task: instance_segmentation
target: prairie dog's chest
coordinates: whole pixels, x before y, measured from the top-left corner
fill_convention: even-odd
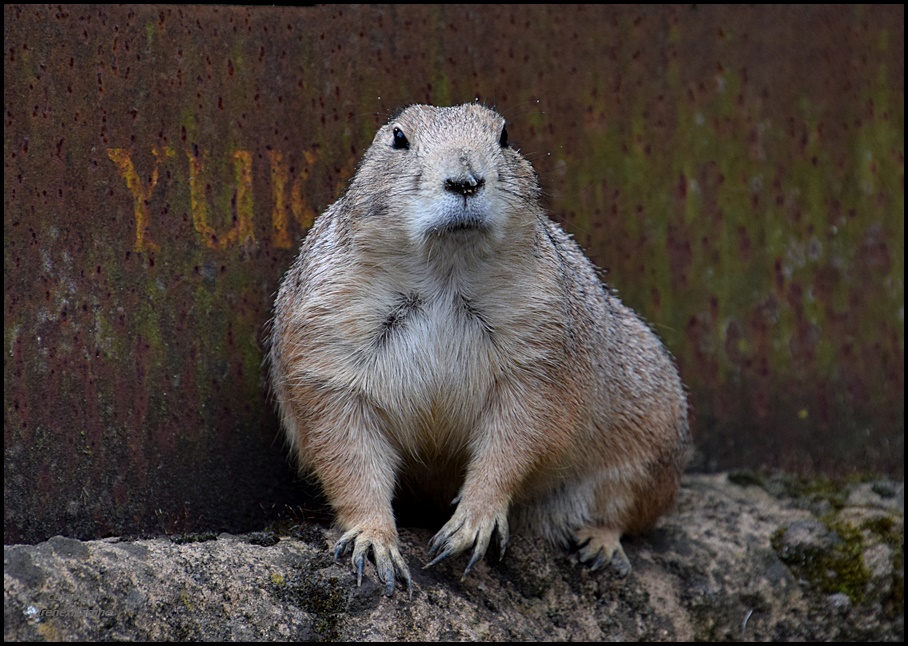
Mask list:
[[[481,303],[456,290],[434,291],[416,288],[373,294],[370,298],[369,342],[364,350],[368,360],[363,362],[361,377],[368,392],[384,405],[386,410],[421,415],[471,415],[470,411],[481,406],[500,366],[494,338],[495,330],[488,311]]]

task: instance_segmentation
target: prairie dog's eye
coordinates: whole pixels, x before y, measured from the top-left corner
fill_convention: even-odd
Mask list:
[[[394,149],[409,149],[409,141],[400,128],[396,127],[393,130],[393,141],[392,145]]]
[[[506,127],[503,126],[500,138],[499,143],[502,148],[505,148],[509,146],[508,141],[508,133]]]

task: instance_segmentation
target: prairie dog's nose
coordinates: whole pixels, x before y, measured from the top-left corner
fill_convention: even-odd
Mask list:
[[[481,189],[485,182],[484,178],[480,175],[475,174],[472,170],[469,170],[462,175],[455,177],[450,177],[444,181],[444,189],[449,192],[465,197],[469,197],[475,194]]]

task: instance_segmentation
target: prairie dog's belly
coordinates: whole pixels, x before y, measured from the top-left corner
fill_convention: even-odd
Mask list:
[[[434,453],[455,450],[464,445],[488,397],[498,369],[498,360],[489,325],[467,299],[456,293],[443,292],[431,298],[412,291],[381,299],[376,308],[384,315],[373,324],[372,337],[363,352],[364,360],[359,363],[357,376],[363,391],[384,413],[389,427],[385,430],[411,451]]]

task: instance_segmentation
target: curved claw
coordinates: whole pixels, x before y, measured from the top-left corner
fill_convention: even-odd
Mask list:
[[[476,547],[470,560],[461,578],[465,578],[475,564],[475,563],[479,561],[485,553],[485,549],[480,549],[481,543],[477,542]]]
[[[496,521],[494,525],[486,531],[482,531],[476,538],[474,552],[464,572],[463,577],[466,577],[472,568],[484,555],[491,541],[493,531],[497,530],[499,541],[500,559],[503,558],[509,536],[509,529],[506,522],[500,523]]]
[[[389,597],[393,595],[396,580],[399,578],[407,584],[408,594],[412,597],[412,581],[408,567],[395,547],[387,548],[383,546],[378,547],[373,544],[373,553],[375,557],[376,565],[379,579],[385,584],[385,594]]]
[[[436,564],[449,556],[453,553],[452,550],[448,549],[435,557],[435,558],[425,565],[424,564],[423,569],[426,569]],[[432,556],[434,551],[430,549],[430,556]]]
[[[364,566],[364,559],[362,555],[360,555],[359,558],[353,557],[353,561],[357,576],[357,587],[361,586],[363,570]]]
[[[342,535],[333,548],[333,559],[335,563],[339,562],[338,558],[352,551],[354,540],[361,532],[360,530],[352,530]]]
[[[450,543],[450,538],[462,528],[465,522],[462,520],[455,525],[452,525],[453,519],[429,541],[429,556],[435,558],[427,567],[440,561],[453,553]],[[437,554],[442,551],[440,555]]]

